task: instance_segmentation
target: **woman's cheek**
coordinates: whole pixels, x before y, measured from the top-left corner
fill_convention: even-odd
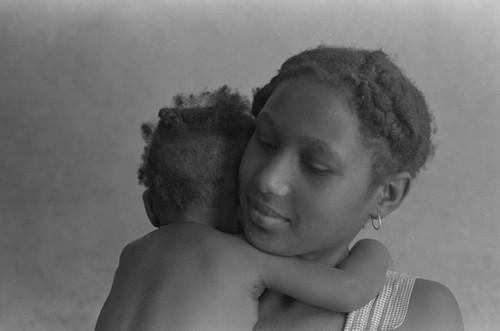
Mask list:
[[[253,157],[252,146],[250,146],[251,142],[249,142],[249,146],[247,146],[240,163],[238,180],[240,203],[245,205],[246,199],[245,197],[248,192],[251,181],[255,167],[255,155]]]

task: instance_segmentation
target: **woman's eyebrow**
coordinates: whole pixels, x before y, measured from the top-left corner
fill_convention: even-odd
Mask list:
[[[335,150],[334,146],[316,137],[304,136],[299,136],[299,143],[303,146],[311,146],[313,150],[319,151],[328,157],[340,169],[342,169],[345,163],[338,153]],[[266,113],[260,113],[257,119],[265,125],[269,125],[272,130],[276,130],[276,124],[270,116]]]
[[[338,153],[337,153],[332,145],[318,138],[306,136],[300,136],[299,138],[303,146],[309,146],[313,151],[317,151],[321,153],[327,157],[339,167],[342,168],[345,163]]]
[[[261,121],[265,123],[271,127],[272,129],[276,129],[276,125],[275,123],[269,115],[265,113],[262,113],[258,115],[257,120],[258,122]]]

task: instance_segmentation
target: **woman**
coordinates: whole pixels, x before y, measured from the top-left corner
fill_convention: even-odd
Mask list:
[[[382,51],[320,47],[303,52],[287,60],[273,79],[256,93],[252,111],[258,117],[256,130],[246,149],[240,165],[240,199],[242,220],[246,239],[260,250],[281,255],[295,255],[335,266],[349,254],[349,244],[367,221],[371,219],[374,227],[379,228],[384,217],[399,207],[408,193],[412,181],[433,151],[431,139],[432,119],[422,95]],[[268,291],[260,298],[258,330],[386,330],[398,328],[402,330],[462,330],[463,326],[457,302],[449,290],[441,284],[407,275],[389,272],[385,288],[380,295],[364,308],[347,315],[323,310],[303,304],[279,293]]]
[[[294,256],[336,266],[348,256],[350,242],[370,218],[375,228],[380,228],[382,218],[397,209],[408,193],[412,181],[433,151],[431,140],[431,118],[422,95],[383,53],[352,49],[319,47],[301,53],[285,62],[276,77],[256,93],[252,110],[257,116],[255,132],[247,145],[240,163],[239,176],[240,217],[246,239],[260,250],[279,255]],[[411,330],[463,330],[460,312],[454,296],[441,284],[389,271],[383,291],[366,306],[349,314],[337,313],[306,305],[282,294],[268,290],[259,298],[258,320],[254,330],[389,330],[397,328]],[[115,282],[125,279],[124,291],[133,290],[127,306],[141,312],[139,317],[146,325],[156,317],[162,317],[165,307],[162,300],[154,300],[149,293],[157,293],[171,265],[153,257],[165,255],[163,249],[166,238],[156,231],[157,235],[143,237],[132,253],[121,254],[132,268],[115,275]],[[145,281],[130,281],[138,272],[145,275]],[[166,321],[164,330],[174,327]]]

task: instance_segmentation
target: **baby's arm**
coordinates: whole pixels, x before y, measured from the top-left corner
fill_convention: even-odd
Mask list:
[[[350,312],[363,306],[379,293],[385,282],[386,273],[392,262],[389,253],[383,244],[375,240],[365,238],[354,245],[348,257],[335,268],[325,264],[296,258],[286,258],[269,255],[263,271],[263,281],[266,287],[273,289],[291,296],[305,303],[338,312]]]

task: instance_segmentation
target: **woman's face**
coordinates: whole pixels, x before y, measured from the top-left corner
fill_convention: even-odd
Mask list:
[[[349,243],[359,231],[371,213],[376,212],[375,194],[368,191],[372,152],[360,142],[358,125],[342,93],[336,93],[332,87],[318,83],[311,77],[300,77],[281,83],[276,89],[265,105],[257,119],[256,131],[249,142],[242,158],[239,173],[241,215],[247,240],[261,250],[280,255],[301,255],[306,258],[317,259],[330,259],[332,255],[339,254],[345,251]]]

